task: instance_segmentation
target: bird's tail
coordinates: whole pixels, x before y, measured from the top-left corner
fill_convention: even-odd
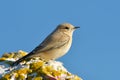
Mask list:
[[[12,64],[11,66],[16,66],[17,65],[24,60],[30,57],[31,53],[30,53],[25,56],[19,59],[13,63]]]
[[[13,63],[12,62],[12,66],[16,66],[17,65],[24,60],[26,56],[23,57]]]

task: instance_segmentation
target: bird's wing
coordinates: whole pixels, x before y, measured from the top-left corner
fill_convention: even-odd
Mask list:
[[[51,50],[57,48],[61,48],[59,47],[63,46],[69,42],[70,38],[71,37],[65,34],[58,34],[60,35],[56,34],[54,36],[54,34],[51,36],[49,36],[37,47],[27,55],[21,58],[12,64],[12,66],[19,64],[19,63],[25,59],[30,57],[35,54],[42,52]]]
[[[69,42],[70,38],[71,37],[65,34],[61,34],[57,35],[58,34],[50,36],[49,36],[37,47],[31,52],[34,53],[38,53],[46,51],[57,48],[59,48]]]

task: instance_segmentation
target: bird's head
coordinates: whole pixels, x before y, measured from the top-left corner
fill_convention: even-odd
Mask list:
[[[57,30],[58,30],[65,33],[65,34],[72,35],[75,29],[76,31],[77,28],[81,28],[80,27],[76,27],[69,23],[65,23],[58,25]]]

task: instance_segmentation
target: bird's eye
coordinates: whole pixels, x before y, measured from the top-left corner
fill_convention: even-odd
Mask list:
[[[65,29],[69,29],[69,27],[65,27]]]

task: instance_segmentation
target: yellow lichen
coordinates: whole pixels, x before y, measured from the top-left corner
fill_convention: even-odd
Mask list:
[[[14,54],[13,58],[16,58],[14,59],[19,58],[20,58],[26,55],[28,53],[21,50],[17,51],[19,52],[14,52]]]
[[[59,76],[63,73],[60,71],[58,71],[52,68],[54,67],[51,66],[46,66],[42,68],[42,72],[46,74],[47,75],[57,77],[55,76]]]
[[[4,53],[2,57],[8,58],[12,58],[14,55],[14,53]]]
[[[28,53],[21,50],[19,50],[18,53],[19,53],[23,56],[24,56]]]
[[[76,76],[73,78],[76,80],[82,80],[80,77]]]
[[[63,75],[67,76],[64,78],[67,80],[83,80],[77,76],[70,73],[63,69],[64,68],[58,67],[57,70],[55,69],[54,68],[55,65],[51,65],[54,63],[51,64],[52,60],[50,63],[49,60],[47,65],[46,61],[39,59],[39,57],[37,58],[30,58],[32,59],[31,62],[30,59],[24,60],[26,64],[25,65],[29,66],[28,68],[22,67],[24,68],[18,68],[20,67],[16,68],[19,70],[16,70],[16,69],[12,71],[8,74],[6,74],[1,78],[0,79],[1,80],[11,80],[11,76],[13,78],[15,78],[15,80],[25,80],[26,77],[26,80],[44,80],[42,79],[49,80],[56,80],[54,79],[59,80],[61,80],[61,77],[63,80],[62,75]],[[14,59],[18,58],[17,59],[21,57],[26,55],[27,53],[23,51],[19,50],[21,51],[9,53],[5,53],[2,57],[1,59],[0,57],[0,61],[4,61],[5,64],[8,63],[6,64],[10,63],[9,58],[14,58]],[[59,64],[55,63],[57,61],[52,61],[57,65]],[[29,60],[30,62],[29,64]],[[61,64],[60,66],[62,66]]]
[[[7,59],[3,57],[1,59],[0,57],[0,62],[3,61],[5,61]]]
[[[34,80],[43,80],[42,77],[35,77]]]
[[[26,74],[27,73],[29,69],[28,68],[24,68],[16,71],[18,72],[16,73],[20,74],[23,73],[21,74]]]
[[[0,79],[2,80],[10,80],[11,77],[10,74],[5,74],[3,78]]]
[[[42,71],[43,73],[51,75],[52,73],[52,67],[50,66],[45,66],[47,67],[42,67]]]
[[[25,78],[24,74],[19,75],[16,79],[19,80],[25,80]]]
[[[56,77],[56,76],[60,76],[62,73],[59,71],[53,70],[52,73],[52,75]]]
[[[17,52],[5,53],[2,55],[2,58],[17,58],[25,56],[25,55],[28,53],[21,50],[20,50]]]
[[[32,80],[32,76],[28,76],[27,79],[28,80]]]
[[[23,80],[25,79],[25,75],[27,75],[28,74],[30,70],[28,68],[24,68],[14,71],[15,75],[16,73],[15,78]]]
[[[43,67],[44,62],[43,61],[39,61],[41,62],[33,63],[31,64],[30,67],[33,71],[35,71],[41,67],[42,65]]]

